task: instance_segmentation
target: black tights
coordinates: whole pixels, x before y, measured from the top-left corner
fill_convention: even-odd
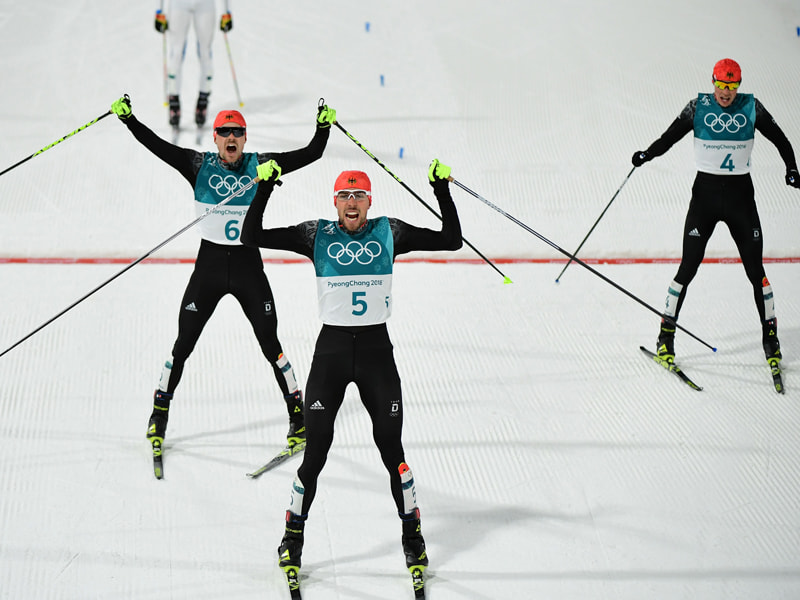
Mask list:
[[[754,300],[762,323],[765,319],[765,309],[762,288],[766,277],[762,261],[763,243],[760,221],[755,202],[752,181],[749,175],[721,176],[698,173],[692,189],[692,196],[684,227],[682,257],[681,262],[674,280],[683,286],[677,305],[675,319],[679,313],[689,285],[695,276],[704,256],[707,244],[718,222],[725,222],[736,245],[748,279],[753,289]]]
[[[282,350],[277,334],[277,317],[272,292],[264,270],[260,250],[239,245],[222,245],[203,240],[195,263],[195,267],[181,301],[178,323],[178,335],[172,350],[172,367],[165,391],[172,394],[180,381],[185,363],[194,349],[202,331],[223,296],[230,293],[237,299],[251,325],[262,352],[271,365],[281,391],[285,396],[289,391],[286,380],[276,362]]]
[[[388,472],[391,492],[399,513],[404,511],[403,497],[398,467],[405,461],[401,438],[402,434],[403,414],[400,379],[393,356],[393,349],[385,324],[362,327],[343,327],[323,326],[318,337],[306,388],[305,403],[305,418],[307,445],[297,474],[304,487],[302,514],[307,514],[316,493],[318,477],[324,467],[334,436],[334,423],[349,383],[355,383],[372,423],[372,434],[384,465]]]

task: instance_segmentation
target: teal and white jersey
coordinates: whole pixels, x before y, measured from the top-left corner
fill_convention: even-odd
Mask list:
[[[751,166],[750,159],[754,143],[755,129],[755,101],[752,94],[738,94],[730,107],[722,108],[715,100],[713,94],[700,93],[698,97],[694,119],[694,149],[697,171],[720,175],[736,175],[749,173]]]
[[[200,169],[198,173],[194,190],[196,215],[200,216],[208,212],[211,208],[251,182],[257,176],[256,169],[258,164],[256,153],[245,153],[242,157],[242,163],[237,170],[226,169],[220,163],[219,154],[212,152],[206,152]],[[258,187],[254,185],[241,196],[235,198],[200,221],[198,225],[201,237],[214,243],[230,245],[240,245],[240,237],[241,225]]]
[[[348,326],[383,324],[391,314],[391,293],[394,250],[394,241],[390,223],[387,216],[368,221],[364,229],[353,235],[344,233],[335,221],[319,220],[314,243],[314,263],[316,275],[320,319],[326,324]]]

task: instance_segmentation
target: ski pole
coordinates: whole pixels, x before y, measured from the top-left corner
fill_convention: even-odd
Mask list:
[[[223,32],[223,36],[224,38],[228,56],[232,74],[234,86],[238,102],[240,107],[244,107],[240,94],[236,75],[234,67],[230,45],[228,39],[227,32]]]
[[[400,184],[404,189],[410,193],[426,208],[440,220],[443,218],[437,212],[409,187],[396,175],[385,166],[382,162],[354,137],[337,121],[333,123],[348,137]],[[462,237],[463,242],[472,249],[475,253],[504,278],[504,283],[509,285],[513,281],[503,273],[496,265],[473,246],[469,241]]]
[[[163,73],[163,83],[164,105],[165,107],[168,106],[169,101],[168,100],[169,95],[168,86],[168,79],[167,56],[167,42],[166,35],[165,31],[162,35],[162,51]]]
[[[10,171],[27,161],[51,148],[92,125],[111,114],[113,113],[110,110],[105,113],[75,130],[43,148],[22,160],[0,172],[0,176]]]
[[[634,171],[636,167],[633,167],[599,216],[576,250],[572,254],[576,256],[588,238],[604,215]],[[561,277],[574,259],[570,258],[554,282],[559,283]]]
[[[654,308],[615,282],[599,272],[584,262],[557,245],[522,222],[506,212],[453,178],[449,176],[449,180],[459,187],[475,197],[485,204],[549,245],[556,250],[568,257],[573,261],[582,266],[649,310],[670,322],[696,340],[709,348],[714,352],[718,350],[691,332],[670,319]]]
[[[219,208],[227,204],[233,199],[241,195],[246,191],[259,182],[260,178],[257,177],[230,195],[169,237],[137,259],[123,268],[114,275],[99,285],[29,333],[12,345],[4,350],[0,355],[1,357],[25,341],[76,306],[141,262],[173,240]],[[276,185],[282,185],[282,181],[278,180]]]

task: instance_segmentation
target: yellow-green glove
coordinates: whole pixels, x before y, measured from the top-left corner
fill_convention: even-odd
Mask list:
[[[115,101],[111,106],[111,112],[117,115],[120,120],[126,121],[132,114],[130,97],[126,94],[121,98]]]
[[[318,108],[317,123],[318,128],[327,128],[336,122],[336,111],[326,105],[324,105]]]
[[[428,172],[428,177],[431,184],[432,184],[438,181],[447,181],[450,176],[451,168],[439,162],[438,159],[434,159],[430,164]]]
[[[232,17],[231,13],[226,13],[221,16],[220,25],[220,30],[224,32],[228,32],[232,30]]]
[[[257,166],[257,175],[262,181],[276,183],[280,177],[282,170],[275,160],[272,159]]]

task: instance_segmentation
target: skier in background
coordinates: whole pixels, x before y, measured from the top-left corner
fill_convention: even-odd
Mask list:
[[[190,23],[193,23],[197,41],[197,52],[200,69],[199,92],[195,110],[195,123],[199,128],[205,124],[213,76],[212,45],[216,13],[215,0],[169,0],[169,21],[164,8],[164,0],[161,0],[160,8],[156,11],[155,30],[167,36],[168,48],[167,66],[169,117],[169,123],[176,129],[179,125],[181,116],[180,97],[182,70],[186,52],[187,38]],[[232,31],[232,18],[228,5],[228,0],[225,0],[225,10],[220,19],[220,29],[224,32]]]
[[[339,220],[312,220],[289,227],[262,229],[263,212],[283,167],[279,159],[258,166],[258,173],[262,180],[242,227],[242,242],[246,245],[287,250],[306,256],[315,264],[320,316],[323,324],[317,340],[306,389],[307,447],[293,484],[290,505],[286,513],[285,534],[278,549],[280,567],[285,571],[290,589],[299,589],[297,576],[301,563],[305,522],[317,490],[317,482],[333,441],[335,420],[349,383],[354,382],[372,422],[374,440],[389,475],[390,489],[402,523],[402,547],[417,590],[424,586],[423,573],[428,563],[411,471],[406,463],[402,442],[403,409],[401,385],[386,324],[392,309],[392,266],[397,255],[416,250],[457,250],[462,244],[459,218],[449,191],[450,168],[434,159],[427,174],[443,215],[441,232],[413,226],[398,219],[383,216],[367,220],[367,214],[372,202],[370,179],[363,171],[343,171],[335,181],[333,198]]]
[[[229,293],[235,296],[251,324],[263,354],[272,367],[276,380],[285,400],[290,422],[287,443],[291,445],[306,441],[302,397],[291,365],[284,354],[277,336],[277,318],[274,301],[259,250],[241,245],[239,237],[240,225],[256,192],[254,187],[227,204],[225,214],[210,213],[198,226],[202,238],[194,269],[183,296],[178,321],[178,334],[169,360],[164,364],[159,384],[154,394],[153,410],[148,423],[147,436],[156,451],[161,449],[167,427],[170,405],[188,359],[203,329],[222,297]],[[247,140],[245,118],[236,110],[220,111],[214,122],[214,140],[218,152],[202,152],[176,146],[159,137],[132,114],[130,100],[126,96],[114,102],[111,109],[127,127],[134,137],[154,154],[179,172],[192,186],[197,214],[201,215],[255,178],[258,164],[274,159],[281,160],[287,173],[299,169],[322,157],[337,112],[325,105],[318,108],[315,133],[307,147],[287,152],[253,153],[242,151]]]
[[[780,372],[781,355],[772,289],[763,266],[763,240],[750,171],[755,131],[761,132],[777,149],[786,167],[785,183],[800,189],[800,176],[792,147],[786,136],[762,103],[751,94],[738,94],[742,78],[740,65],[729,57],[716,62],[712,73],[713,93],[699,93],[697,98],[691,100],[665,132],[645,150],[634,153],[631,161],[636,168],[665,153],[688,132],[694,132],[694,151],[697,170],[688,211],[685,220],[681,263],[669,288],[657,343],[657,354],[664,362],[673,363],[675,356],[674,345],[675,325],[688,289],[703,259],[706,246],[717,223],[721,221],[726,224],[736,245],[748,279],[751,283],[762,328],[762,343],[766,358],[774,374]]]

